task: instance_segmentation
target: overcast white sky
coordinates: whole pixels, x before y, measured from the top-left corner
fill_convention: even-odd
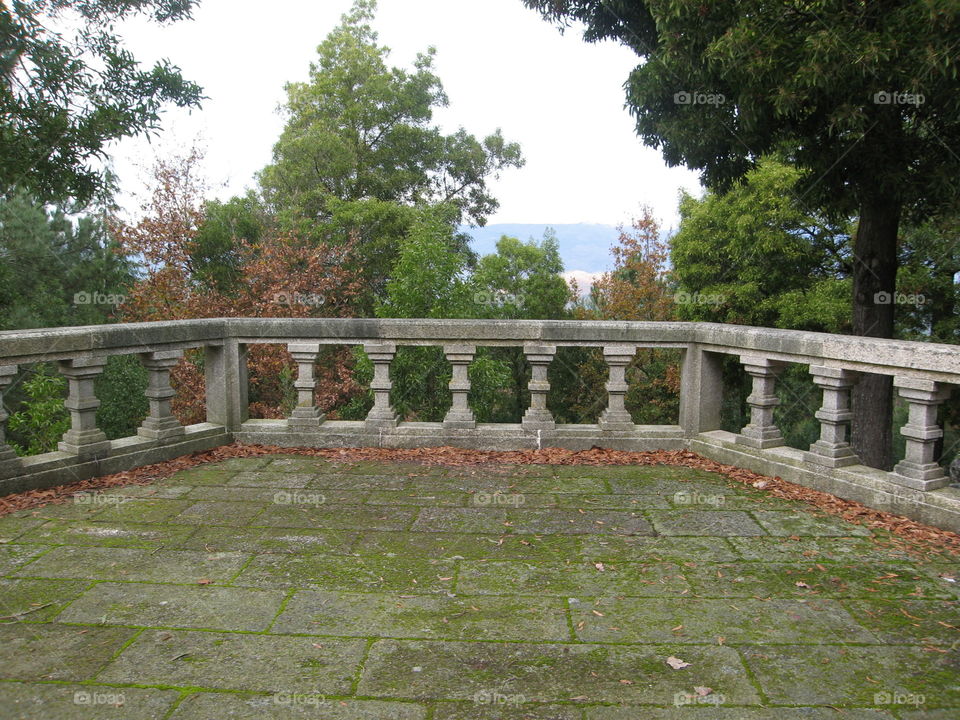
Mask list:
[[[624,107],[623,83],[637,59],[631,51],[613,43],[587,45],[575,29],[563,35],[518,0],[382,0],[375,25],[395,65],[408,66],[418,52],[433,44],[438,50],[435,66],[450,99],[450,106],[435,117],[448,132],[462,126],[479,137],[501,127],[506,138],[521,143],[527,163],[522,169],[508,171],[493,186],[502,206],[490,223],[615,223],[628,221],[640,204],[650,204],[667,227],[675,225],[678,189],[700,190],[696,174],[683,168],[667,168],[656,150],[644,147],[634,133],[632,119]],[[269,162],[273,145],[284,123],[276,108],[284,101],[284,83],[305,80],[317,46],[352,3],[348,0],[271,0],[203,0],[193,20],[162,28],[139,22],[126,24],[121,31],[134,53],[144,64],[168,56],[188,78],[201,84],[208,99],[192,114],[171,110],[164,115],[164,131],[158,140],[125,140],[113,149],[114,165],[125,188],[136,188],[144,173],[136,169],[156,154],[184,148],[197,138],[206,149],[208,178],[224,198],[253,186],[255,173]]]

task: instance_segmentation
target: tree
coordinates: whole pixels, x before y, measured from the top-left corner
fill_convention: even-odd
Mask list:
[[[832,332],[849,332],[851,319],[850,276],[852,263],[849,232],[822,215],[812,214],[797,199],[797,189],[802,177],[802,171],[773,157],[765,157],[726,193],[708,192],[700,200],[684,193],[680,202],[680,227],[669,243],[673,275],[678,285],[677,306],[681,319]]]
[[[197,0],[15,0],[0,4],[0,193],[16,188],[25,189],[44,202],[74,200],[81,205],[110,194],[111,178],[94,162],[105,158],[105,149],[112,140],[157,130],[161,106],[169,102],[181,107],[198,107],[201,99],[200,86],[185,80],[169,61],[161,61],[148,70],[142,68],[114,32],[114,22],[133,16],[147,15],[160,24],[188,19]]]
[[[303,237],[338,242],[353,234],[359,239],[361,265],[372,293],[365,308],[369,312],[385,290],[385,280],[394,262],[399,241],[416,218],[408,209],[418,205],[445,203],[457,208],[453,221],[481,224],[499,205],[487,186],[487,180],[505,169],[523,165],[518,144],[507,142],[498,130],[481,141],[462,129],[446,136],[432,123],[433,109],[448,105],[441,81],[433,72],[434,49],[418,55],[411,71],[389,66],[389,50],[377,43],[377,35],[370,27],[377,6],[373,0],[357,0],[336,29],[319,45],[317,62],[311,64],[309,81],[287,85],[287,125],[274,147],[273,162],[260,173],[260,181],[267,204],[276,215],[282,228]]]
[[[586,24],[586,40],[619,39],[644,59],[626,82],[627,99],[643,142],[661,149],[668,164],[698,168],[709,187],[724,190],[744,175],[762,154],[781,150],[806,173],[800,196],[809,206],[860,219],[853,241],[853,334],[892,338],[894,307],[875,300],[895,291],[898,229],[902,218],[935,209],[956,194],[960,172],[960,84],[955,46],[960,18],[955,3],[897,0],[882,3],[772,2],[703,3],[699,0],[676,0],[668,3],[627,0],[523,0],[552,21],[580,20]],[[855,386],[853,442],[865,463],[886,469],[890,463],[888,422],[875,422],[891,415],[891,381],[885,376],[866,376]]]

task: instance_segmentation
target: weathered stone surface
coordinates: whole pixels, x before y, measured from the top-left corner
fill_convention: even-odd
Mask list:
[[[92,679],[107,663],[136,633],[135,629],[116,627],[93,628],[45,624],[11,623],[0,625],[0,666],[4,678],[12,680],[52,680],[79,681]]]
[[[311,638],[169,630],[146,630],[97,677],[102,682],[155,684],[228,689],[240,688],[260,692],[348,694],[367,643],[363,640],[326,639],[321,645]]]
[[[201,527],[195,528],[190,536],[175,546],[179,549],[202,550],[208,552],[221,552],[234,551],[244,553],[307,553],[348,554],[359,533],[303,528],[255,528]]]
[[[0,691],[0,716],[8,720],[35,720],[39,718],[54,718],[58,720],[88,720],[92,718],[117,718],[125,720],[153,720],[165,716],[179,696],[178,691],[127,687],[115,687],[95,685],[23,683],[4,683]]]
[[[33,623],[44,622],[54,617],[69,603],[92,584],[87,581],[31,579],[0,579],[0,623],[8,623],[16,621]]]
[[[51,520],[42,526],[28,532],[19,538],[22,542],[52,544],[87,545],[126,547],[155,548],[174,545],[185,540],[196,529],[190,526],[141,523],[117,523]]]
[[[378,640],[370,651],[358,689],[359,694],[377,697],[399,697],[412,699],[439,698],[457,700],[473,699],[479,693],[497,693],[522,697],[525,702],[554,702],[579,697],[586,701],[623,702],[633,704],[670,704],[675,694],[700,683],[714,688],[736,704],[758,704],[760,699],[747,679],[737,653],[732,648],[685,646],[681,655],[698,670],[685,672],[672,669],[665,661],[681,650],[672,646],[614,646],[579,644],[517,644]]]
[[[657,532],[662,535],[695,536],[751,536],[768,534],[748,513],[739,511],[703,510],[666,511],[651,511],[648,516]]]
[[[26,565],[32,560],[48,550],[49,546],[33,544],[6,544],[0,546],[0,575],[7,575]]]
[[[767,511],[759,510],[751,513],[757,521],[770,535],[781,536],[869,536],[870,532],[867,528],[857,525],[823,514],[815,514],[806,510],[784,511]]]
[[[213,718],[229,718],[233,720],[284,720],[291,718],[334,720],[425,720],[427,710],[425,706],[406,702],[391,702],[329,698],[321,693],[300,693],[282,692],[271,695],[241,695],[218,693],[197,693],[189,696],[179,705],[171,718],[175,720],[209,720]]]
[[[256,632],[267,630],[280,608],[287,593],[282,590],[270,590],[200,586],[159,585],[132,583],[99,583],[85,593],[57,618],[59,622],[156,627],[197,628]]]

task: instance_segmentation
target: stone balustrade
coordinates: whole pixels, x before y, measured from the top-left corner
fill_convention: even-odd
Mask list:
[[[55,452],[20,458],[5,442],[6,411],[0,405],[0,494],[48,486],[137,467],[235,441],[286,446],[342,447],[353,446],[413,447],[451,445],[480,449],[519,449],[551,446],[584,449],[599,445],[624,450],[689,449],[716,460],[799,483],[934,524],[960,531],[960,490],[953,488],[936,455],[941,432],[936,420],[939,405],[950,401],[951,387],[960,384],[960,348],[954,346],[705,323],[531,321],[240,318],[113,325],[0,333],[0,395],[8,389],[20,366],[42,361],[53,362],[69,383],[65,406],[72,422]],[[910,411],[902,432],[906,445],[905,457],[890,473],[862,465],[849,444],[850,390],[865,372],[892,376],[896,390]],[[531,366],[530,405],[518,424],[478,423],[468,402],[470,364],[483,346],[519,347]],[[440,346],[451,367],[452,404],[442,423],[406,422],[392,408],[390,367],[399,346]],[[599,347],[608,366],[607,403],[596,424],[557,424],[548,407],[548,370],[559,347]],[[324,345],[361,345],[373,365],[373,406],[365,421],[328,420],[315,404],[314,362]],[[135,436],[109,441],[97,427],[94,382],[112,355],[138,355],[148,372],[149,413]],[[623,401],[629,388],[626,371],[638,349],[674,349],[681,358],[680,409],[677,425],[634,425]],[[248,419],[247,350],[257,343],[286,345],[298,368],[296,406],[285,420]],[[809,411],[821,424],[820,438],[807,449],[788,448],[774,418],[777,378],[791,364],[805,365],[822,395],[821,408]],[[202,349],[206,388],[206,422],[182,428],[171,412],[170,372],[185,350]],[[722,387],[721,359],[735,357],[752,379],[749,422],[737,433],[720,430]]]

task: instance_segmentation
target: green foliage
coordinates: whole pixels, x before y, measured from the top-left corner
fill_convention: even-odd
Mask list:
[[[344,420],[362,420],[366,417],[373,405],[373,394],[369,387],[374,375],[373,363],[359,345],[351,348],[353,357],[353,375],[355,382],[365,390],[352,396],[347,404],[337,409],[338,417]]]
[[[83,206],[96,196],[105,197],[112,188],[108,172],[98,169],[96,160],[104,160],[108,144],[123,137],[157,130],[161,106],[169,102],[181,107],[199,107],[200,87],[183,79],[178,69],[165,60],[143,70],[115,33],[114,23],[125,18],[144,15],[161,24],[189,18],[196,0],[13,0],[0,6],[0,192],[23,188],[46,202],[73,199]]]
[[[70,415],[64,406],[67,384],[65,378],[53,372],[45,364],[32,367],[29,376],[23,383],[23,389],[26,399],[18,410],[10,415],[7,425],[10,435],[10,444],[18,454],[22,456],[39,454],[56,450],[59,441],[70,426]]]
[[[269,223],[265,210],[256,196],[251,192],[245,196],[232,198],[225,202],[216,200],[208,201],[205,205],[202,222],[197,230],[190,255],[191,267],[194,279],[202,285],[229,295],[243,279],[241,268],[243,259],[235,241],[242,239],[253,245],[259,244],[265,233]]]
[[[680,203],[681,225],[671,241],[671,262],[678,285],[677,306],[682,319],[840,332],[850,329],[851,304],[849,234],[823,217],[811,214],[797,200],[796,189],[803,173],[773,157],[766,158],[739,183],[725,193],[708,192],[702,200],[684,194]]]
[[[111,356],[101,375],[95,380],[95,393],[101,404],[96,413],[96,423],[109,439],[114,439],[136,435],[138,428],[149,411],[149,403],[145,395],[148,382],[147,372],[136,355]]]
[[[0,200],[0,329],[16,329],[70,325],[98,324],[106,321],[116,306],[95,301],[119,299],[133,275],[132,262],[116,252],[116,246],[109,237],[102,218],[92,215],[72,222],[59,209],[50,212],[21,193]]]
[[[281,227],[305,237],[332,240],[352,235],[358,239],[362,266],[371,292],[364,310],[369,311],[384,292],[384,282],[396,259],[397,244],[417,218],[406,209],[416,206],[445,204],[455,208],[455,224],[465,221],[481,224],[499,206],[486,184],[504,169],[523,165],[519,146],[505,141],[499,130],[480,141],[462,129],[445,136],[433,122],[433,109],[446,106],[447,98],[433,68],[434,49],[418,55],[411,71],[389,66],[389,50],[378,44],[377,34],[369,27],[377,6],[372,0],[359,0],[318,48],[318,60],[310,66],[310,81],[287,85],[287,125],[274,147],[273,162],[259,174],[266,203],[278,217]]]

